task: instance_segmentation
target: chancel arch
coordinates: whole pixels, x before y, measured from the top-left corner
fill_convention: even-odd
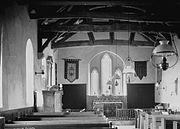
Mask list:
[[[33,106],[34,100],[34,92],[33,94],[34,90],[34,55],[32,43],[30,39],[27,40],[26,49],[26,106]]]

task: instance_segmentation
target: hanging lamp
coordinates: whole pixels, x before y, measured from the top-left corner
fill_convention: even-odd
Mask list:
[[[167,70],[167,69],[172,67],[176,65],[178,61],[178,56],[179,58],[176,46],[174,40],[172,41],[172,45],[170,45],[168,40],[162,40],[158,42],[161,43],[153,49],[151,56],[151,61],[154,67],[159,68],[163,70]],[[172,37],[171,38],[172,40]]]
[[[133,63],[135,62],[131,59],[130,54],[130,50],[129,52],[130,46],[129,40],[128,43],[128,56],[125,61],[126,66],[125,67],[123,71],[123,73],[128,74],[135,74],[134,65]],[[129,32],[128,33],[129,35]]]

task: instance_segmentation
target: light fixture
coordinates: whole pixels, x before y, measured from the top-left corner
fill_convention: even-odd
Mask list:
[[[109,79],[106,84],[108,85],[112,85],[113,84],[111,79]]]
[[[130,44],[128,40],[128,56],[125,61],[126,66],[125,67],[123,71],[124,74],[126,74],[126,79],[127,77],[128,82],[130,82],[130,78],[133,74],[133,77],[136,73],[134,69],[134,63],[133,65],[134,61],[131,59],[130,55],[130,51],[129,50]],[[128,33],[129,35],[129,32]]]
[[[176,65],[178,61],[178,54],[176,46],[174,42],[175,41],[172,41],[172,45],[168,44],[170,42],[167,40],[162,40],[158,42],[161,43],[157,46],[156,46],[152,52],[151,59],[151,61],[154,67],[159,68],[163,70],[167,70],[167,69],[172,67]]]
[[[36,71],[35,74],[35,75],[39,75],[37,74],[41,75],[45,74],[44,70],[44,66],[41,66],[40,69],[40,71]]]
[[[35,72],[35,75],[40,74],[44,74],[44,70],[42,70],[38,72]]]
[[[113,78],[119,80],[117,79],[121,79],[120,75],[116,73],[115,73],[113,77]]]

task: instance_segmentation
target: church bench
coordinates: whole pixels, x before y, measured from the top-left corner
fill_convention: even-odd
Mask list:
[[[19,120],[17,119],[22,118],[28,115],[29,115],[33,114],[34,110],[34,107],[28,107],[24,108],[14,109],[2,111],[0,113],[0,117],[4,117],[5,119],[5,123],[10,123],[15,120]]]
[[[38,121],[42,120],[40,121],[47,120],[95,120],[100,121],[98,120],[103,120],[103,119],[99,117],[100,118],[94,117],[89,117],[91,118],[87,117],[77,117],[79,118],[71,117],[39,117],[29,116],[27,117],[19,118],[18,121]]]
[[[27,124],[29,125],[25,124],[7,124],[5,125],[5,129],[110,129],[109,124],[104,124],[100,123],[96,124],[61,124],[47,123],[49,124],[45,123],[47,124]]]

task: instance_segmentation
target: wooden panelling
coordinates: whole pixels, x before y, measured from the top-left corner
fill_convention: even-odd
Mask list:
[[[0,112],[0,116],[3,117],[5,117],[5,123],[10,123],[15,120],[17,120],[33,113],[34,111],[34,107],[27,107],[25,108],[15,109],[3,111]]]

